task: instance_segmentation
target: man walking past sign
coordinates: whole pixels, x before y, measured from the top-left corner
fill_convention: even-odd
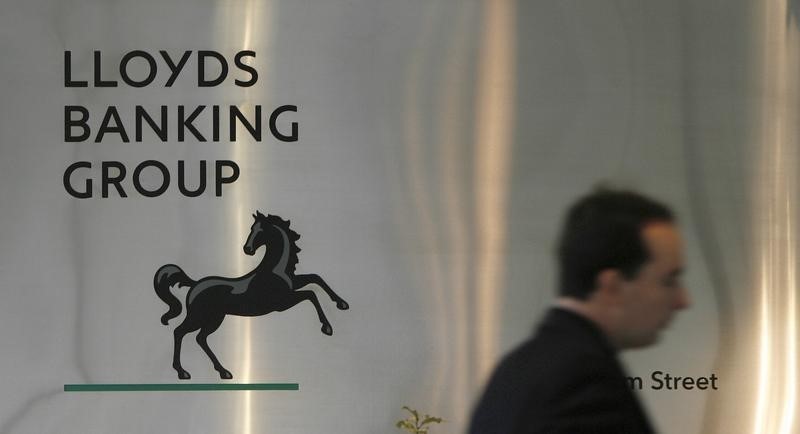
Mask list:
[[[548,311],[532,338],[506,356],[494,372],[473,416],[469,434],[601,433],[616,434],[654,432],[633,391],[627,385],[625,372],[617,357],[618,350],[648,346],[655,343],[675,312],[690,305],[688,295],[680,280],[684,265],[681,238],[672,213],[666,206],[633,192],[600,190],[582,198],[569,209],[558,244],[559,296],[554,307]]]

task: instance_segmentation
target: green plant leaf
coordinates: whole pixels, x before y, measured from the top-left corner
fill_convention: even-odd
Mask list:
[[[419,420],[419,416],[417,411],[406,406],[401,407],[406,410],[412,414],[415,422]]]
[[[430,428],[425,426],[434,423],[442,423],[444,419],[426,414],[421,418],[417,411],[407,406],[403,406],[402,408],[412,415],[405,419],[400,420],[396,422],[396,427],[414,434],[427,434],[429,429]]]
[[[414,432],[416,431],[416,427],[408,421],[406,420],[401,420],[396,423],[396,427],[413,433]]]
[[[423,426],[432,423],[442,423],[443,419],[438,417],[434,417],[427,415],[425,415],[425,419],[421,422],[420,426]]]

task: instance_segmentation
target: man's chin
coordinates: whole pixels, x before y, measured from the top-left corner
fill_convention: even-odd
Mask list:
[[[651,346],[655,344],[660,340],[660,336],[658,333],[654,333],[654,334],[646,336],[638,336],[631,339],[625,347],[627,349],[640,349],[645,348]]]

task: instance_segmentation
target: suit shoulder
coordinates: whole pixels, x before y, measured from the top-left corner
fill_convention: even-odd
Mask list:
[[[544,321],[533,337],[507,354],[497,366],[476,409],[473,419],[473,433],[498,432],[514,432],[519,426],[530,426],[528,422],[561,420],[583,412],[606,411],[607,407],[615,405],[625,400],[626,393],[623,375],[613,352],[599,331],[586,324],[565,317],[563,321]]]
[[[492,427],[493,432],[512,432],[499,429],[504,424],[513,424],[519,414],[525,413],[529,414],[548,413],[548,409],[557,397],[567,394],[592,376],[592,370],[604,364],[601,360],[602,353],[575,343],[563,343],[557,346],[545,336],[538,335],[520,345],[505,356],[494,370],[474,413],[473,426]],[[476,433],[492,431],[472,430]]]

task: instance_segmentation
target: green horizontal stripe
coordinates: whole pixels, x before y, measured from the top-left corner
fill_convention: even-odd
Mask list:
[[[64,384],[64,392],[128,392],[151,391],[250,391],[283,390],[295,391],[299,390],[299,383],[254,383],[250,384],[240,383],[221,383],[217,384],[211,383],[171,383],[167,384]]]

